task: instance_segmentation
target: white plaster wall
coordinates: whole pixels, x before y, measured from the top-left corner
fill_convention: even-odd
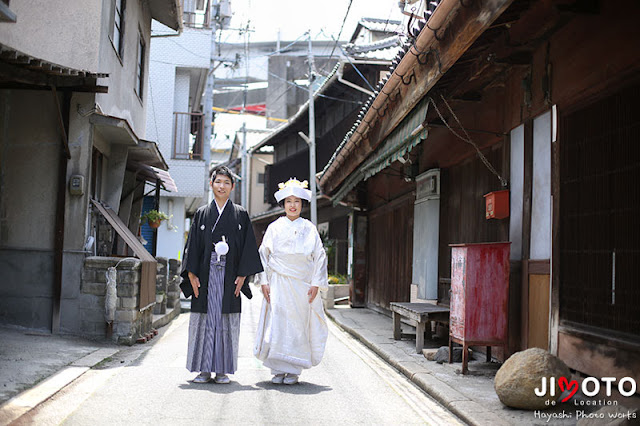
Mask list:
[[[156,63],[171,65],[175,67],[190,68],[209,68],[210,59],[211,29],[196,29],[185,27],[179,36],[169,37],[152,37],[152,46],[151,61]],[[161,34],[167,30],[176,33],[156,21],[152,21],[152,30],[153,34]]]
[[[185,224],[185,198],[179,197],[161,197],[160,202],[160,209],[168,214],[173,216],[170,220],[164,221],[158,229],[158,233],[157,256],[164,257],[171,259],[182,259],[184,246]]]
[[[158,143],[159,148],[166,161],[171,160],[172,150],[173,115],[175,76],[175,67],[171,64],[154,62],[153,55],[150,63],[149,84],[149,104],[147,110],[147,128],[146,132],[149,139]],[[156,39],[152,39],[152,56],[154,51],[154,43],[156,43]],[[170,169],[170,173],[174,172]]]
[[[440,200],[438,199],[417,202],[414,208],[414,223],[413,246],[414,248],[412,274],[412,283],[417,285],[417,297],[421,299],[437,299],[438,283],[438,254],[439,232],[439,220]]]
[[[0,43],[35,57],[63,66],[95,72],[103,72],[99,67],[98,48],[102,23],[103,9],[102,5],[104,0],[51,0],[35,2],[31,0],[11,0],[10,8],[17,16],[17,23],[0,23]]]
[[[534,138],[533,143],[533,176],[532,199],[530,259],[550,259],[551,255],[551,113],[547,112],[534,120],[533,125]]]
[[[520,260],[522,257],[522,227],[523,205],[524,165],[524,125],[521,125],[511,131],[510,140],[510,203],[509,234],[511,243],[510,260]]]

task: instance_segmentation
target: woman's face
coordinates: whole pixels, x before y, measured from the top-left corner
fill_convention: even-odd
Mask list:
[[[294,220],[300,217],[301,212],[302,208],[302,200],[299,198],[294,196],[290,196],[284,199],[284,206],[287,218]]]

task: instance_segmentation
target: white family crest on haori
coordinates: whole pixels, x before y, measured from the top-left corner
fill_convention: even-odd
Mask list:
[[[290,178],[287,182],[278,184],[279,189],[274,195],[277,201],[280,202],[289,196],[293,196],[310,201],[311,201],[312,192],[306,188],[308,188],[308,183],[306,180],[301,182],[295,178]]]

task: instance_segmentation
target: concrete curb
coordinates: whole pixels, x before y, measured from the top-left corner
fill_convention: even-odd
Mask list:
[[[35,386],[15,396],[0,406],[0,424],[9,424],[47,400],[88,371],[92,367],[121,350],[117,348],[103,348],[96,351],[77,360],[59,371]]]
[[[125,348],[119,346],[99,349],[69,364],[34,386],[16,395],[0,405],[0,425],[7,425],[15,421],[53,396],[61,390],[79,378],[89,370]],[[182,312],[179,304],[170,311],[162,315],[155,315],[153,321],[153,328],[159,328],[168,324]]]
[[[177,303],[171,311],[167,311],[167,313],[162,315],[154,315],[153,317],[152,328],[157,329],[162,327],[170,323],[174,319],[181,313],[181,308],[180,303]]]
[[[471,425],[510,425],[500,417],[489,411],[481,405],[473,401],[444,382],[438,379],[404,353],[401,353],[389,345],[376,344],[372,339],[366,337],[367,331],[363,328],[362,332],[341,322],[332,314],[331,310],[324,310],[328,317],[339,327],[355,337],[408,378],[415,384],[450,411],[464,421]]]

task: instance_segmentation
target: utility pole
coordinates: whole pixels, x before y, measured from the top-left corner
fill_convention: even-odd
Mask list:
[[[209,185],[209,170],[211,166],[210,162],[211,148],[213,113],[213,101],[214,79],[216,52],[216,39],[217,23],[215,19],[210,19],[211,24],[210,57],[210,61],[209,68],[207,73],[206,86],[204,94],[204,116],[203,118],[204,122],[202,140],[202,152],[205,163],[204,193],[206,194],[203,200],[207,204],[214,198]],[[212,9],[212,4],[207,12],[211,17]]]
[[[309,101],[309,166],[310,175],[309,177],[310,189],[312,194],[311,199],[311,222],[317,227],[317,205],[316,182],[316,158],[315,135],[315,121],[314,100],[312,83],[314,79],[314,60],[312,51],[311,30],[308,30],[308,51],[309,73],[309,83],[308,87]]]
[[[241,150],[241,205],[249,212],[249,190],[250,182],[247,151],[246,134],[246,119],[245,119],[242,126],[243,138]],[[249,54],[248,50],[249,24],[250,21],[247,21],[245,36],[245,66],[246,70],[245,83],[243,94],[243,103],[242,110],[243,118],[245,113],[247,100],[248,81],[249,73]]]

